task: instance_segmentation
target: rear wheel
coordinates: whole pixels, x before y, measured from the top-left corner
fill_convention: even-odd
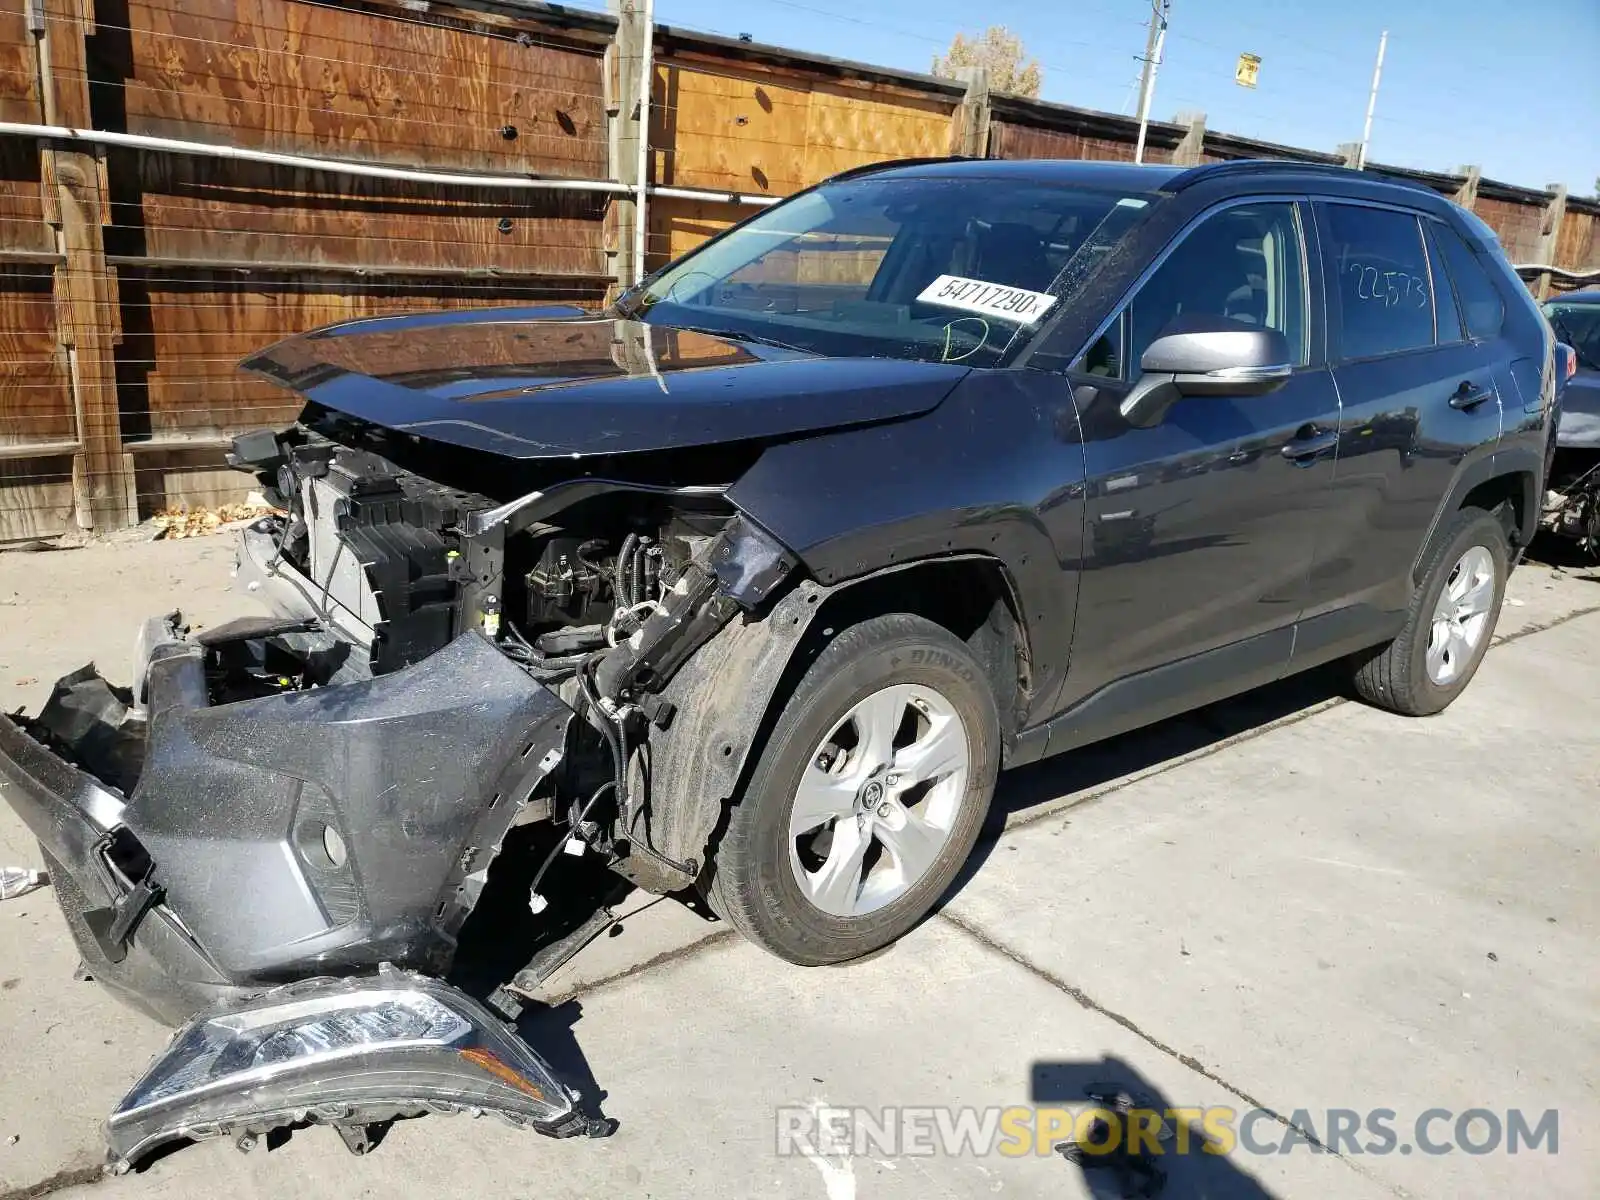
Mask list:
[[[1510,553],[1504,528],[1497,516],[1476,508],[1461,510],[1431,558],[1424,581],[1414,597],[1405,628],[1392,642],[1369,653],[1356,667],[1353,683],[1358,694],[1370,703],[1406,715],[1428,715],[1443,710],[1465,689],[1487,651],[1501,609]]]
[[[753,942],[792,962],[810,966],[843,961],[879,949],[909,930],[933,908],[970,854],[988,809],[999,767],[999,731],[995,702],[979,665],[962,642],[938,625],[916,616],[895,613],[864,622],[843,632],[823,651],[791,695],[718,847],[710,895],[714,907]]]

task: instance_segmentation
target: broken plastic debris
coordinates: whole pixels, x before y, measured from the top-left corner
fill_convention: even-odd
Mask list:
[[[47,884],[48,878],[45,872],[28,868],[6,867],[0,869],[0,901],[22,896]]]

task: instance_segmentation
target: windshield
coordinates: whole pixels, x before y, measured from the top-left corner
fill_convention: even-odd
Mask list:
[[[771,209],[663,270],[618,304],[628,316],[832,356],[897,357],[985,366],[997,363],[1014,340],[1028,335],[1151,207],[1154,197],[972,176],[891,178],[869,176],[822,186]]]
[[[1543,310],[1558,339],[1572,346],[1582,367],[1593,370],[1600,370],[1600,303],[1588,304],[1552,302],[1545,305]]]

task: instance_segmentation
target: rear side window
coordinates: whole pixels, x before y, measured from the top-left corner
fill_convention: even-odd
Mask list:
[[[1330,299],[1340,318],[1335,357],[1348,361],[1431,346],[1435,340],[1435,317],[1428,263],[1418,219],[1405,212],[1331,203],[1323,206]]]
[[[1453,228],[1443,224],[1434,226],[1435,239],[1453,281],[1468,334],[1474,339],[1488,339],[1498,336],[1504,323],[1506,311],[1503,299],[1479,257]]]

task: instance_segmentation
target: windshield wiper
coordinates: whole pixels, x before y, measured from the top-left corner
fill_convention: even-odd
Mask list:
[[[740,331],[681,325],[674,323],[673,328],[739,342],[762,345],[807,354],[815,353],[802,347],[763,335]]]

